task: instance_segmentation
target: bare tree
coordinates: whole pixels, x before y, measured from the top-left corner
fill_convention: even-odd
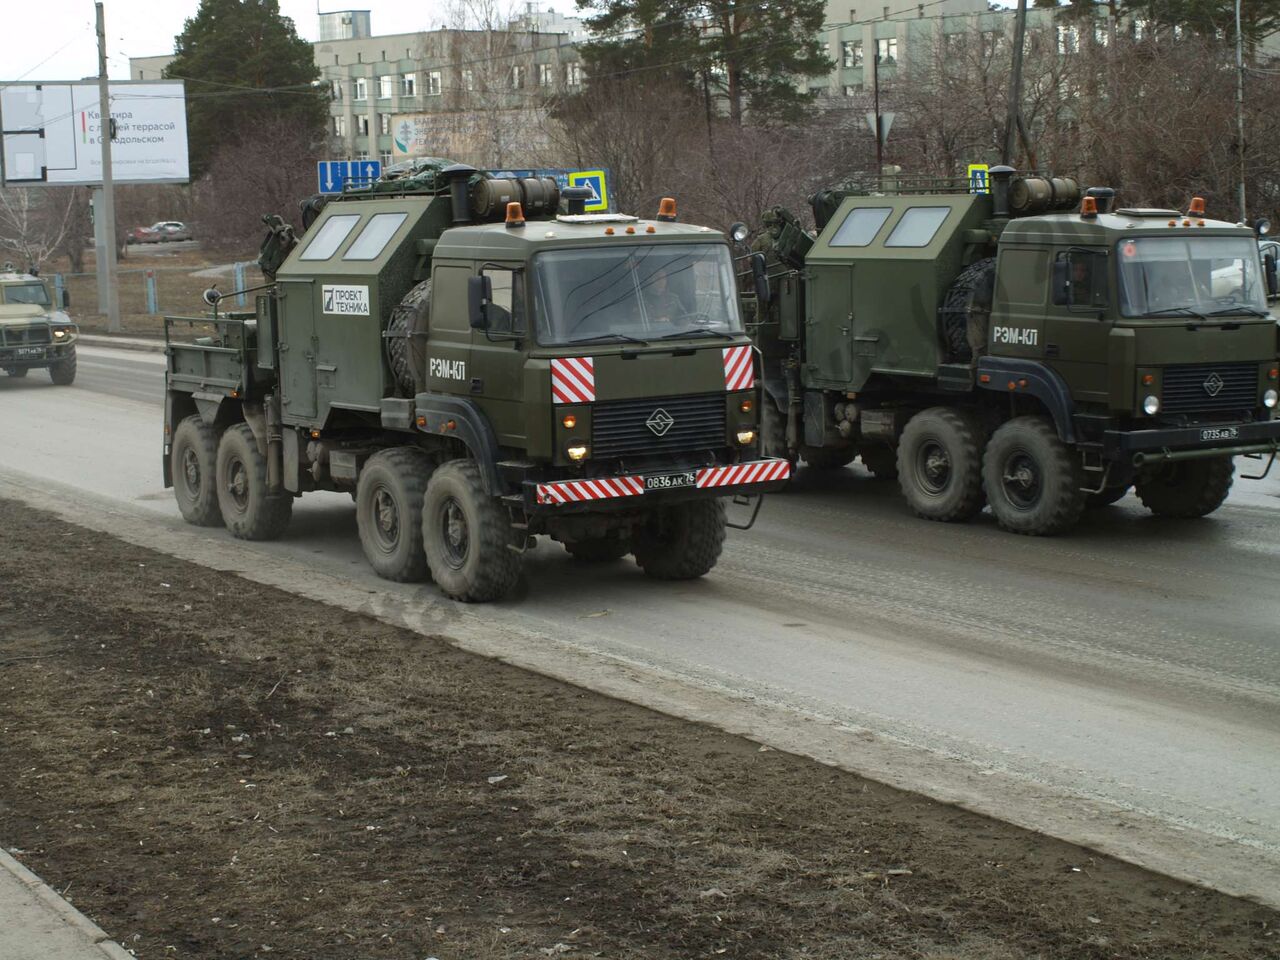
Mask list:
[[[46,261],[53,257],[61,245],[67,230],[71,209],[66,197],[57,195],[58,188],[14,188],[0,189],[0,250],[18,261],[16,265],[23,268],[41,268]]]

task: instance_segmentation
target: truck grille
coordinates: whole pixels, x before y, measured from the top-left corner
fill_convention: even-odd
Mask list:
[[[1162,409],[1166,413],[1212,412],[1250,410],[1258,405],[1258,365],[1252,362],[1232,363],[1177,365],[1164,367]]]
[[[47,344],[51,342],[51,328],[46,324],[23,327],[6,327],[0,326],[0,345],[12,347]]]
[[[725,393],[602,402],[594,404],[592,414],[592,456],[598,458],[657,453],[668,453],[719,448],[725,446]],[[664,432],[659,432],[669,419]]]

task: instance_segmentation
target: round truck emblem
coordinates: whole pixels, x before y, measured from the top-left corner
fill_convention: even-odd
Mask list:
[[[672,416],[663,409],[658,407],[649,417],[645,422],[647,427],[657,436],[661,437],[666,434],[675,422]]]
[[[1224,381],[1217,372],[1213,372],[1202,384],[1204,391],[1211,397],[1216,397],[1220,392],[1225,384]]]

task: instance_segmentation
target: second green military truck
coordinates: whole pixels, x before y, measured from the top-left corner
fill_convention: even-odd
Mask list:
[[[552,537],[583,561],[617,559],[631,552],[646,574],[663,579],[697,578],[715,566],[726,531],[725,497],[763,493],[785,482],[791,465],[758,456],[754,355],[740,316],[729,245],[721,232],[677,222],[673,201],[653,220],[581,212],[580,195],[563,214],[555,180],[499,178],[444,161],[426,161],[326,203],[305,203],[303,236],[274,217],[259,260],[267,281],[252,313],[166,320],[170,332],[212,330],[211,334],[169,339],[163,470],[187,521],[227,527],[237,537],[268,540],[284,533],[296,496],[318,489],[352,493],[363,550],[377,574],[396,581],[432,578],[446,595],[469,602],[498,599],[514,586],[524,552],[539,534]]]
[[[49,283],[34,273],[19,272],[12,263],[6,262],[0,269],[0,367],[11,378],[25,378],[31,369],[46,369],[54,385],[67,386],[74,382],[77,368],[76,347],[78,327],[65,312],[67,302],[64,291],[59,302]]]
[[[910,508],[921,517],[944,521],[968,520],[987,505],[1002,528],[1025,534],[1050,534],[1072,527],[1088,504],[1110,504],[1132,489],[1159,516],[1192,517],[1212,513],[1228,495],[1237,454],[1261,454],[1268,469],[1280,445],[1277,405],[1277,324],[1267,309],[1267,290],[1255,239],[1248,228],[1207,218],[1199,199],[1186,211],[1115,207],[1113,191],[1094,187],[1084,198],[1074,180],[1016,176],[1007,166],[991,170],[991,193],[971,193],[962,185],[928,183],[884,193],[828,189],[812,198],[818,235],[806,234],[786,211],[773,211],[755,263],[757,278],[767,268],[768,287],[761,285],[755,334],[762,355],[764,452],[821,467],[843,466],[859,455],[875,474],[896,476]]]

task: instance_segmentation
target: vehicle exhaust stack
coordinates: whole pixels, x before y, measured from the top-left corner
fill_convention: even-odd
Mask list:
[[[1091,187],[1086,190],[1086,196],[1094,198],[1096,205],[1098,214],[1105,214],[1110,213],[1114,204],[1115,194],[1115,190],[1108,187]]]
[[[988,173],[993,204],[993,216],[997,218],[1006,218],[1010,216],[1009,198],[1010,182],[1016,172],[1013,167],[1005,165],[998,165],[991,168]]]
[[[472,222],[468,192],[468,185],[470,178],[477,171],[474,167],[464,164],[452,164],[440,172],[448,179],[451,201],[452,221],[454,225],[464,225]]]
[[[591,188],[583,186],[570,186],[561,190],[561,197],[565,200],[567,208],[567,214],[573,216],[584,215],[586,202],[594,196]]]

